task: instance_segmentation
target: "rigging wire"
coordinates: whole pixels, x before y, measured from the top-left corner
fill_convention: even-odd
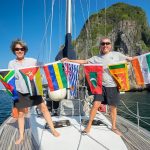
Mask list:
[[[44,16],[43,15],[44,18],[45,28],[43,36],[40,44],[40,48],[38,54],[37,60],[39,60],[39,57],[42,56],[42,60],[43,63],[48,61],[48,58],[44,56],[48,56],[47,53],[47,46],[48,48],[47,41],[47,31],[49,23],[50,17],[50,16],[49,14],[48,20],[47,22],[46,15],[46,10],[47,12],[46,7],[46,2],[47,1],[43,0],[43,4],[44,14],[43,12]],[[42,55],[41,54],[40,50],[41,52],[42,50]]]
[[[106,21],[107,17],[107,9],[106,11],[107,7],[106,9],[107,5],[107,1],[106,3],[107,0],[105,0],[105,38],[106,36],[106,31],[107,19]]]
[[[99,28],[99,18],[98,14],[99,15],[98,11],[99,13],[98,8],[98,4],[97,0],[96,1],[96,12],[97,14],[96,18],[97,22],[96,20],[97,24],[98,30]]]
[[[24,0],[22,0],[22,4],[21,11],[22,9],[21,15],[22,13],[21,24],[21,41],[23,37],[23,31],[24,25],[23,27],[24,23],[23,20],[24,22]]]
[[[90,19],[89,21],[90,13],[90,0],[87,1],[87,0],[86,1],[87,6],[86,4],[87,8],[86,6],[87,11],[87,15],[88,13],[87,18],[87,28],[88,30],[86,43],[87,47],[87,53],[88,55],[88,51],[90,51],[89,46],[90,48],[90,40],[91,36],[89,35],[91,35],[90,26]],[[85,57],[87,58],[88,56]],[[85,21],[85,23],[86,23],[86,22]]]
[[[86,21],[84,13],[83,6],[81,0],[80,0],[81,10],[82,10],[82,14],[84,21],[86,23]],[[89,32],[87,28],[86,24],[85,25],[85,29],[87,34],[87,38],[88,36]],[[86,45],[86,54],[88,54],[87,51],[88,53],[87,49],[88,45],[87,47],[87,42]],[[87,58],[87,55],[86,56]]]
[[[61,46],[62,40],[62,35],[61,37],[62,34],[61,29],[62,25],[61,27],[62,23],[62,0],[59,0],[59,13],[60,11],[59,16],[59,46]]]
[[[87,0],[89,1],[85,3],[87,3],[87,11],[88,17],[87,21],[88,19],[87,25],[88,23],[88,27],[89,33],[87,37],[87,43],[89,44],[88,47],[88,51],[90,51],[92,53],[92,42],[91,33],[91,29],[90,16],[90,8],[91,8],[90,4],[90,0]],[[91,48],[90,50],[89,48],[90,46]],[[92,55],[93,55],[94,54],[92,54]]]
[[[43,52],[43,57],[42,61],[44,61],[44,54],[46,57],[47,47],[48,47],[47,36],[45,36],[45,47],[44,45],[45,50],[44,49]],[[47,12],[46,7],[46,1],[44,0],[44,16],[45,30],[46,30],[47,23],[45,22],[47,22],[46,15],[46,10]],[[45,51],[45,55],[44,52],[44,50]],[[47,34],[46,33],[46,35],[47,35]]]
[[[50,56],[51,57],[52,41],[52,36],[53,22],[53,12],[54,8],[55,0],[52,0],[52,5],[51,9],[52,11],[51,12],[52,16],[51,14],[51,19],[50,24],[51,22],[50,27],[50,49],[49,54],[48,57],[49,55],[49,60],[51,60]]]
[[[87,40],[84,41],[86,42],[85,45],[86,45],[85,50],[86,56],[85,54],[85,59],[89,58],[88,57],[88,52],[89,48],[88,44],[89,40],[89,35],[88,24],[87,26],[86,23],[86,21],[83,7],[81,0],[80,1],[80,3],[82,12],[82,16],[85,23],[84,22],[85,27],[84,25],[87,37]],[[91,8],[89,7],[91,6],[88,7],[88,3],[87,0],[86,1],[87,6],[88,17],[88,23],[87,24],[90,22],[89,21],[89,9],[88,8]],[[84,87],[85,85],[85,75],[83,78],[84,79],[83,82]]]
[[[44,34],[40,44],[41,49],[42,49],[44,41],[47,35],[47,32],[49,24],[51,18],[51,14],[50,14],[47,21],[45,28]],[[47,54],[47,56],[48,56],[48,55]],[[47,58],[48,60],[48,57]]]
[[[73,34],[74,32],[74,36],[77,40],[77,36],[76,25],[76,13],[75,8],[76,10],[75,0],[73,0],[73,21],[74,29],[73,27],[74,31]],[[76,49],[76,43],[75,45],[75,51]]]
[[[76,13],[75,8],[76,10],[76,5],[75,0],[72,0],[73,8],[73,21],[74,29],[73,27],[71,28],[75,30],[72,30],[72,36],[73,38],[73,34],[74,32],[75,41],[74,45],[74,49],[76,52],[77,55],[77,48],[76,43],[77,39],[76,26]],[[78,82],[77,84],[79,85],[80,81],[79,81],[79,77],[77,82]],[[79,86],[77,88],[77,94],[79,90]],[[79,67],[79,72],[80,70],[80,65]],[[78,59],[78,56],[77,57]]]

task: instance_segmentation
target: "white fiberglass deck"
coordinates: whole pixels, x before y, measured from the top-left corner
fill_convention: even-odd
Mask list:
[[[68,120],[70,120],[71,124],[71,126],[64,127],[58,128],[56,129],[61,133],[60,137],[55,137],[51,134],[49,129],[44,129],[45,121],[42,117],[37,117],[35,113],[32,113],[30,117],[31,121],[31,123],[32,133],[38,144],[39,145],[39,149],[44,150],[48,150],[46,149],[51,148],[53,150],[61,150],[59,149],[68,150],[118,150],[127,150],[127,149],[123,141],[120,136],[119,136],[110,130],[111,125],[109,121],[106,119],[104,115],[100,114],[98,114],[97,118],[99,118],[104,121],[107,125],[94,126],[93,125],[90,133],[86,135],[82,135],[80,131],[84,129],[84,125],[83,127],[80,122],[81,118],[80,116],[74,116],[70,117],[62,116],[52,117],[53,121]]]

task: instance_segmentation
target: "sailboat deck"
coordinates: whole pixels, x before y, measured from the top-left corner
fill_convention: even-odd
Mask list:
[[[18,130],[18,124],[16,120],[17,119],[15,119],[11,117],[9,118],[4,122],[0,128],[0,150],[38,150],[38,146],[33,137],[31,133],[30,123],[29,121],[29,117],[26,117],[25,120],[25,138],[24,142],[20,143],[22,144],[16,145],[15,146],[15,142],[18,137],[19,137]]]
[[[138,132],[138,128],[136,124],[135,126],[135,124],[131,122],[126,119],[119,116],[117,118],[117,126],[122,133],[123,133],[123,137],[122,138],[124,141],[128,149],[129,150],[146,150],[150,149],[150,132],[146,130],[145,129],[140,127]],[[108,115],[107,117],[110,119],[110,118]]]
[[[0,128],[0,150],[38,150],[39,148],[33,136],[32,135],[30,126],[29,117],[26,117],[25,126],[25,141],[19,145],[15,145],[14,143],[15,141],[18,137],[18,127],[17,122],[14,118],[10,117],[9,119],[4,122]],[[122,137],[128,149],[129,150],[146,150],[150,149],[150,132],[142,128],[140,128],[140,132],[138,132],[137,126],[129,121],[123,118],[118,116],[117,123],[118,128],[122,131],[123,135],[123,137]]]

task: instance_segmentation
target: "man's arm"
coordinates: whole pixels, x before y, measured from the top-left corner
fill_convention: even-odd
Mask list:
[[[82,64],[87,64],[89,62],[86,60],[72,60],[67,58],[63,58],[62,57],[61,62],[70,62]]]
[[[118,51],[120,61],[124,60],[131,61],[132,61],[133,58],[125,55],[119,52]]]
[[[127,57],[126,60],[128,61],[132,61],[133,59],[133,57]]]

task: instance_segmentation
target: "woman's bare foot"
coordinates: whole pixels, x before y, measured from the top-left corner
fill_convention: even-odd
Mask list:
[[[89,127],[87,126],[82,132],[82,134],[86,134],[90,132],[91,127]]]
[[[116,128],[117,129],[112,129],[113,132],[120,136],[122,136],[122,133]]]
[[[17,140],[16,140],[15,144],[17,145],[23,142],[24,138],[22,137],[21,137]]]
[[[54,135],[52,136],[59,137],[60,135],[60,133],[55,130],[54,130],[50,132]]]

